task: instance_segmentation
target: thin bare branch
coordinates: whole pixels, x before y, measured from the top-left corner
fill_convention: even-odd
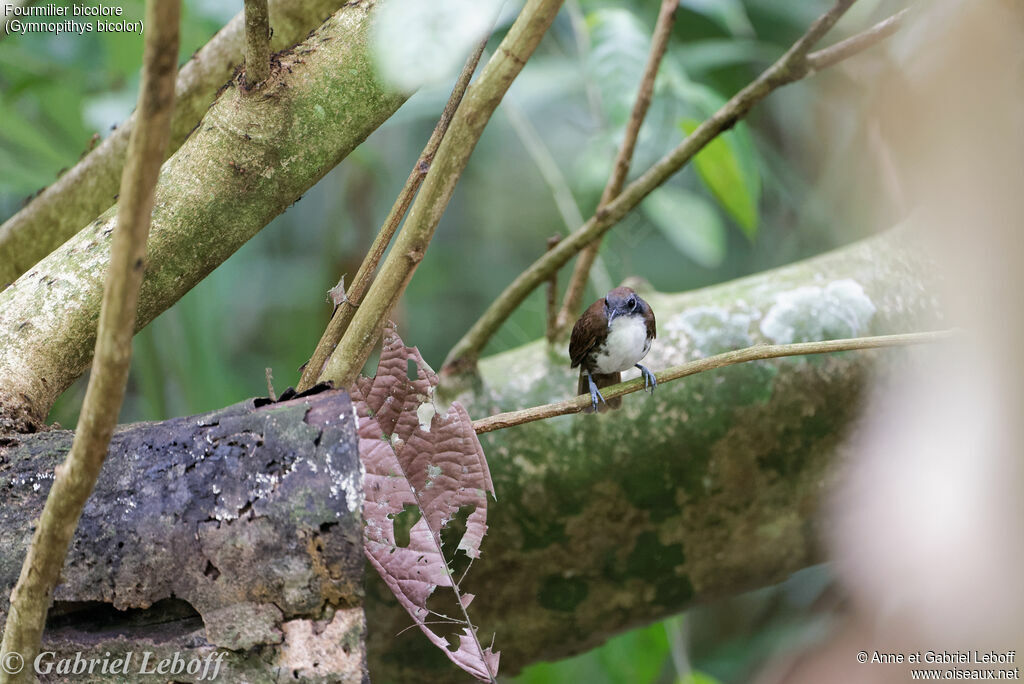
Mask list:
[[[177,67],[180,4],[178,0],[151,0],[147,4],[143,67],[136,121],[121,182],[121,197],[99,322],[92,372],[71,449],[63,465],[56,468],[55,478],[12,595],[1,652],[17,652],[30,663],[38,650],[48,607],[81,513],[98,477],[121,406],[131,362],[131,349],[139,291],[145,269],[146,243],[154,200],[154,191],[170,133]],[[34,681],[32,668],[26,668],[11,681]]]
[[[465,63],[439,119],[432,133],[356,274],[351,286],[345,294],[345,298],[334,312],[310,359],[304,367],[297,388],[301,392],[315,385],[328,359],[351,322],[355,312],[372,282],[373,276],[390,242],[413,200],[431,165],[444,136],[472,78],[490,35],[482,39]]]
[[[245,53],[245,84],[247,89],[251,89],[266,79],[270,72],[270,30],[268,6],[267,0],[245,0],[244,5],[246,46]]]
[[[674,23],[678,0],[663,0],[652,38],[650,51],[624,137],[614,162],[613,168],[598,205],[598,213],[620,193],[628,174],[640,130],[652,100],[655,81],[661,62],[666,51]],[[556,323],[555,336],[560,337],[567,333],[582,302],[590,272],[599,250],[601,239],[599,236],[581,251],[570,279]]]
[[[833,45],[813,52],[807,55],[806,62],[811,73],[827,68],[874,45],[897,32],[903,25],[907,16],[911,10],[909,8],[901,11],[875,25],[867,30]]]
[[[372,287],[356,312],[348,329],[329,359],[321,380],[332,380],[338,386],[347,387],[354,381],[378,340],[387,317],[405,289],[423,256],[457,183],[484,128],[512,82],[519,73],[554,19],[563,0],[529,0],[457,110],[449,131],[442,141],[435,160],[411,209],[407,220]]]
[[[552,273],[547,283],[546,330],[546,338],[549,343],[553,343],[555,339],[557,315],[558,276],[557,271]],[[548,251],[553,249],[562,238],[556,235],[548,239],[547,244]]]
[[[784,357],[870,349],[931,343],[948,339],[955,334],[955,330],[936,331],[779,345],[760,345],[727,352],[672,367],[655,374],[659,387],[665,383],[699,373],[731,365],[752,361]],[[587,394],[563,401],[495,415],[474,421],[473,428],[479,434],[558,416],[582,412],[591,406],[591,397]],[[643,390],[644,382],[641,377],[602,389],[602,395],[608,400]]]
[[[850,6],[854,0],[841,0],[815,21],[806,33],[779,59],[700,125],[677,146],[626,187],[619,195],[555,248],[545,253],[515,279],[492,303],[480,318],[449,353],[442,370],[443,375],[451,378],[473,370],[480,353],[489,340],[511,313],[530,293],[590,242],[604,234],[648,195],[673,175],[719,134],[732,127],[749,112],[752,107],[781,86],[794,82],[812,73],[806,59],[809,50],[835,23]],[[862,43],[857,45],[863,50],[873,43]],[[851,56],[857,52],[847,52],[844,57]]]

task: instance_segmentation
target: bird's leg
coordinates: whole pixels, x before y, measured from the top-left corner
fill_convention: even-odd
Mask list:
[[[638,363],[634,365],[641,371],[644,382],[644,390],[650,389],[652,396],[657,384],[656,376],[646,367]]]
[[[590,392],[593,409],[596,413],[598,409],[598,402],[607,404],[603,396],[600,392],[594,380],[593,379],[589,370],[586,371]]]

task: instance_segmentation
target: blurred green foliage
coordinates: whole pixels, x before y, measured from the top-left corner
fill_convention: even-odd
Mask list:
[[[432,128],[451,85],[424,87],[390,120],[322,182],[136,338],[134,366],[122,420],[158,419],[204,411],[266,393],[264,369],[271,366],[278,392],[296,381],[332,310],[325,295],[342,274],[353,274]],[[870,99],[868,86],[837,68],[774,94],[743,123],[711,146],[609,234],[600,253],[613,282],[640,275],[665,292],[700,287],[787,263],[845,243],[887,225],[894,213],[876,199],[886,195],[876,174],[853,152],[864,146],[870,122],[861,115]],[[544,250],[547,237],[567,232],[550,187],[507,116],[497,115],[480,142],[425,258],[395,315],[405,340],[418,346],[435,367],[496,294]],[[533,125],[584,217],[592,213],[603,189],[642,71],[659,2],[652,0],[570,0],[508,96]],[[142,39],[137,35],[25,35],[0,39],[0,219],[14,214],[26,196],[49,183],[132,110],[137,89]],[[681,140],[682,136],[785,50],[827,6],[827,0],[683,0],[634,159],[634,177]],[[703,630],[700,618],[689,629],[698,667],[709,675],[681,681],[673,663],[672,621],[627,633],[588,655],[531,668],[515,681],[535,683],[566,681],[610,682],[743,681],[766,648],[816,629],[807,619],[781,628],[778,610],[756,624]],[[241,8],[241,1],[186,0],[182,24],[182,62]],[[543,333],[543,292],[535,292],[511,318],[488,348],[492,353],[536,339]],[[899,8],[893,2],[864,0],[845,18],[831,41]],[[73,426],[85,385],[80,382],[62,397],[50,417]],[[755,601],[797,611],[784,588]],[[142,17],[143,0],[120,0],[127,19]],[[715,636],[702,646],[700,634]]]

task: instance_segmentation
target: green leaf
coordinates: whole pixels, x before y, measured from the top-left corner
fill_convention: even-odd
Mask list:
[[[739,131],[733,130],[719,135],[704,147],[696,156],[694,160],[700,178],[726,211],[734,218],[748,238],[753,240],[758,230],[758,203],[760,195],[760,178],[756,171],[756,165],[752,156],[753,146],[744,145]],[[701,123],[693,119],[683,119],[681,126],[688,136]]]
[[[698,671],[693,671],[678,679],[678,684],[721,684],[717,678]]]
[[[709,268],[717,267],[723,262],[726,252],[725,228],[720,215],[706,199],[694,193],[673,187],[663,187],[654,191],[644,200],[642,207],[644,212],[678,250],[702,266]]]

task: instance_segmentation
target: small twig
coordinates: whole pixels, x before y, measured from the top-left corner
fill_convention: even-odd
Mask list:
[[[897,32],[903,25],[907,16],[911,10],[909,8],[901,11],[875,25],[867,30],[833,45],[813,52],[807,55],[806,61],[810,74],[831,66],[874,45]]]
[[[252,89],[258,84],[266,80],[270,72],[270,32],[268,4],[267,0],[244,0],[245,32],[246,41],[245,56],[245,83],[246,89]]]
[[[410,281],[427,248],[457,183],[484,128],[507,90],[520,72],[554,19],[562,0],[529,0],[457,110],[448,133],[441,143],[437,155],[409,212],[409,217],[395,242],[370,290],[354,315],[348,329],[331,356],[319,380],[330,380],[340,387],[348,387],[356,378],[378,341],[385,322]]]
[[[936,331],[779,345],[762,345],[731,351],[668,368],[655,374],[659,387],[665,383],[709,370],[751,361],[793,356],[910,345],[934,342],[947,339],[956,334],[955,330]],[[587,394],[563,401],[495,415],[474,421],[473,428],[479,434],[558,416],[582,412],[591,406],[591,397]],[[602,389],[602,394],[607,400],[644,390],[644,381],[641,377]]]
[[[473,370],[483,348],[506,319],[534,289],[544,283],[553,271],[558,270],[589,243],[609,230],[648,195],[673,175],[719,134],[733,126],[749,112],[752,107],[781,86],[797,81],[810,73],[806,60],[807,52],[835,23],[854,0],[840,0],[834,7],[815,21],[806,33],[779,59],[700,125],[677,146],[630,184],[613,200],[557,246],[540,257],[517,277],[492,303],[473,326],[450,351],[442,369],[443,380]],[[865,49],[874,43],[858,41],[858,49]],[[845,52],[844,57],[850,57],[855,52]],[[873,33],[874,27],[865,33]]]
[[[310,359],[304,367],[297,389],[301,392],[315,385],[328,359],[350,324],[355,312],[371,283],[378,265],[415,196],[429,169],[480,60],[490,35],[483,38],[465,63],[439,119],[433,131],[362,263],[346,295],[346,299],[336,308]]]
[[[30,664],[38,651],[48,608],[82,510],[100,472],[124,396],[129,370],[139,290],[145,269],[146,245],[154,199],[154,190],[169,139],[177,68],[180,6],[178,0],[151,0],[146,6],[146,31],[136,127],[132,134],[120,188],[120,200],[97,332],[92,371],[72,445],[64,463],[56,468],[54,479],[12,595],[0,653],[18,653]],[[20,674],[0,673],[0,681],[35,681],[32,667],[25,667]]]
[[[265,373],[267,386],[268,396],[272,401],[277,402],[277,396],[273,386],[273,382],[272,369],[269,367],[265,368]]]
[[[556,270],[549,278],[547,284],[547,296],[546,337],[549,343],[553,343],[555,339],[557,314],[558,274]],[[547,248],[549,251],[555,247],[562,238],[556,235],[549,238],[547,242]]]
[[[617,153],[612,172],[605,187],[597,209],[598,213],[620,193],[628,174],[640,130],[652,100],[655,82],[660,65],[667,48],[674,23],[678,0],[663,0],[652,38],[649,55],[622,143]],[[555,335],[559,337],[567,333],[582,302],[590,272],[599,250],[601,239],[600,235],[584,248],[579,255],[565,294],[562,307],[557,317]]]

